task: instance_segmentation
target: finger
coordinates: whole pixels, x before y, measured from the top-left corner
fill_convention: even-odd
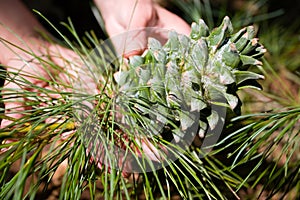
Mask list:
[[[127,58],[133,55],[138,55],[142,54],[147,47],[147,27],[151,26],[155,26],[155,12],[153,8],[153,1],[143,1],[129,0],[127,1],[120,1],[119,7],[110,7],[115,9],[114,12],[107,12],[107,9],[102,9],[103,14],[105,22],[106,30],[109,35],[118,56],[123,56]],[[99,4],[100,10],[103,5]],[[104,8],[107,3],[104,3]],[[105,7],[109,9],[109,6]]]
[[[56,81],[58,81],[62,84],[70,84],[71,80],[72,80],[77,77],[73,77],[76,75],[76,67],[79,68],[78,66],[75,66],[74,62],[80,60],[79,56],[76,53],[69,49],[62,47],[58,45],[50,45],[48,49],[48,56],[49,54],[51,60],[55,65],[59,67],[55,72],[56,78],[55,82]]]
[[[147,29],[143,28],[139,28],[139,29],[132,30],[125,32],[122,33],[116,36],[110,38],[110,39],[114,46],[114,48],[118,57],[120,56],[127,58],[134,55],[139,55],[143,53],[147,47]]]
[[[132,161],[132,156],[129,154],[125,156],[125,151],[120,149],[121,147],[115,145],[112,147],[109,145],[104,145],[102,141],[97,140],[89,143],[86,153],[91,156],[90,157],[90,162],[94,162],[97,165],[99,169],[103,169],[104,167],[108,170],[109,174],[113,168],[120,170],[121,173],[123,177],[128,177],[131,175],[132,171],[131,163]],[[115,162],[115,161],[118,163],[111,164],[111,162]]]
[[[4,101],[5,109],[5,115],[9,118],[19,119],[24,116],[26,110],[30,109],[30,106],[25,106],[25,102],[31,98],[26,94],[29,90],[31,97],[35,92],[36,94],[39,92],[39,88],[44,88],[47,84],[46,80],[49,78],[49,73],[45,71],[43,67],[33,60],[27,61],[30,57],[29,55],[24,55],[14,58],[8,61],[7,66],[7,74],[4,86],[2,92]],[[13,122],[10,120],[4,119],[1,124],[1,127],[6,127]]]
[[[140,140],[137,139],[136,141],[140,149],[137,146],[136,151],[138,156],[142,157],[146,157],[153,161],[157,162],[161,162],[165,160],[165,154],[167,154],[167,150],[163,145],[158,143],[155,146],[148,138],[144,138]]]
[[[158,5],[155,5],[156,11],[157,9],[158,25],[159,27],[164,28],[170,30],[174,30],[180,34],[189,35],[190,33],[191,28],[190,27],[185,21],[178,16],[171,12],[165,9]]]
[[[1,128],[3,128],[7,126],[12,123],[14,119],[18,119],[24,116],[24,112],[26,109],[24,106],[24,98],[22,95],[18,94],[18,90],[20,92],[21,90],[20,86],[13,82],[7,81],[5,81],[4,88],[3,86],[2,93],[5,111],[5,114],[6,118],[1,121]]]
[[[61,71],[56,75],[58,83],[66,86],[66,91],[71,91],[70,89],[80,90],[86,92],[90,94],[97,94],[97,83],[100,78],[101,74],[99,68],[88,63],[88,59],[83,58],[74,52],[70,50],[57,45],[53,45],[53,46],[49,48],[49,54],[51,55],[51,59],[57,66],[61,66]]]

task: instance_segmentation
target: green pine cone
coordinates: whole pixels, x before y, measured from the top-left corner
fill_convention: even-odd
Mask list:
[[[197,132],[201,135],[209,128],[213,131],[218,120],[223,117],[211,109],[212,105],[217,105],[226,107],[232,110],[238,114],[240,109],[240,100],[236,93],[240,89],[247,87],[260,89],[259,85],[255,80],[265,78],[261,75],[247,70],[252,66],[261,66],[262,64],[258,59],[262,57],[266,50],[258,41],[254,36],[254,28],[249,26],[233,34],[233,29],[229,18],[225,17],[221,25],[210,32],[203,20],[191,25],[192,30],[190,36],[180,35],[175,32],[170,32],[168,40],[164,46],[157,40],[153,38],[149,38],[148,45],[148,51],[145,55],[132,57],[129,61],[129,69],[125,71],[120,71],[115,74],[115,79],[120,88],[121,95],[118,97],[118,101],[136,109],[140,117],[134,116],[125,116],[125,121],[139,125],[145,121],[145,117],[153,121],[142,125],[153,131],[161,130],[156,126],[168,126],[176,136],[182,137],[187,130],[196,124],[198,127]]]

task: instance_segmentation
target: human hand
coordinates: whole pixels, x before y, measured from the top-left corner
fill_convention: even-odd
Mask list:
[[[190,34],[190,27],[186,22],[176,15],[156,4],[151,0],[113,0],[109,1],[99,0],[94,0],[100,10],[105,23],[106,30],[115,46],[117,53],[126,57],[133,55],[141,54],[145,49],[147,45],[147,37],[154,37],[164,43],[167,38],[167,31],[174,30],[181,34]],[[125,32],[128,33],[121,36],[113,37]],[[154,28],[156,29],[146,29],[150,27]]]
[[[57,44],[51,42],[42,38],[38,32],[42,32],[46,35],[50,35],[47,32],[20,0],[4,1],[0,0],[0,63],[7,71],[10,77],[6,77],[4,87],[2,92],[5,105],[5,114],[7,117],[20,118],[28,108],[24,103],[26,99],[21,94],[22,91],[30,91],[41,95],[37,88],[48,88],[50,82],[62,83],[69,84],[70,77],[75,75],[76,68],[82,67],[83,63],[79,56],[74,52]],[[27,84],[17,83],[15,77],[28,81]],[[2,121],[1,127],[6,126],[12,122],[6,119]],[[57,89],[57,94],[59,94],[59,89]],[[59,88],[65,90],[67,88]]]
[[[31,91],[33,95],[39,96],[43,99],[59,98],[59,92],[68,91],[70,88],[69,84],[72,77],[72,69],[70,63],[74,65],[74,61],[78,59],[78,55],[66,48],[59,45],[48,42],[43,39],[35,38],[29,38],[23,37],[21,41],[17,42],[12,45],[7,42],[2,41],[1,55],[0,64],[6,68],[7,74],[2,90],[2,94],[5,107],[5,119],[2,120],[0,128],[2,128],[7,126],[16,120],[24,116],[27,110],[31,108],[25,104],[31,99],[24,94]],[[44,89],[49,89],[56,92],[50,95],[45,93]]]

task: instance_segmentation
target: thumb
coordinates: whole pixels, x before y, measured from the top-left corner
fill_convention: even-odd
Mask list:
[[[113,45],[116,53],[118,57],[121,56],[127,58],[134,55],[139,55],[143,53],[147,47],[147,28],[139,28],[132,30],[123,32],[110,38],[108,42],[111,42]]]

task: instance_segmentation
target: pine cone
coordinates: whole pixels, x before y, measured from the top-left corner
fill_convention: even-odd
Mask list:
[[[249,70],[251,66],[261,66],[262,62],[258,60],[266,51],[255,36],[255,32],[253,26],[248,26],[233,34],[233,29],[229,18],[225,17],[221,25],[210,32],[203,20],[192,24],[190,36],[180,35],[175,32],[170,32],[168,40],[164,46],[157,40],[153,38],[149,38],[148,45],[148,50],[144,55],[131,57],[126,70],[121,70],[114,74],[115,80],[120,87],[120,94],[117,98],[117,102],[125,108],[134,110],[134,115],[123,115],[123,121],[132,127],[141,126],[151,134],[157,135],[158,134],[165,135],[171,133],[176,140],[185,136],[187,132],[192,131],[191,127],[197,126],[196,130],[202,137],[207,129],[213,130],[222,116],[217,112],[212,109],[213,105],[223,106],[239,114],[241,105],[240,100],[236,92],[240,89],[249,87],[260,89],[260,85],[255,81],[258,79],[263,79],[263,76]]]

